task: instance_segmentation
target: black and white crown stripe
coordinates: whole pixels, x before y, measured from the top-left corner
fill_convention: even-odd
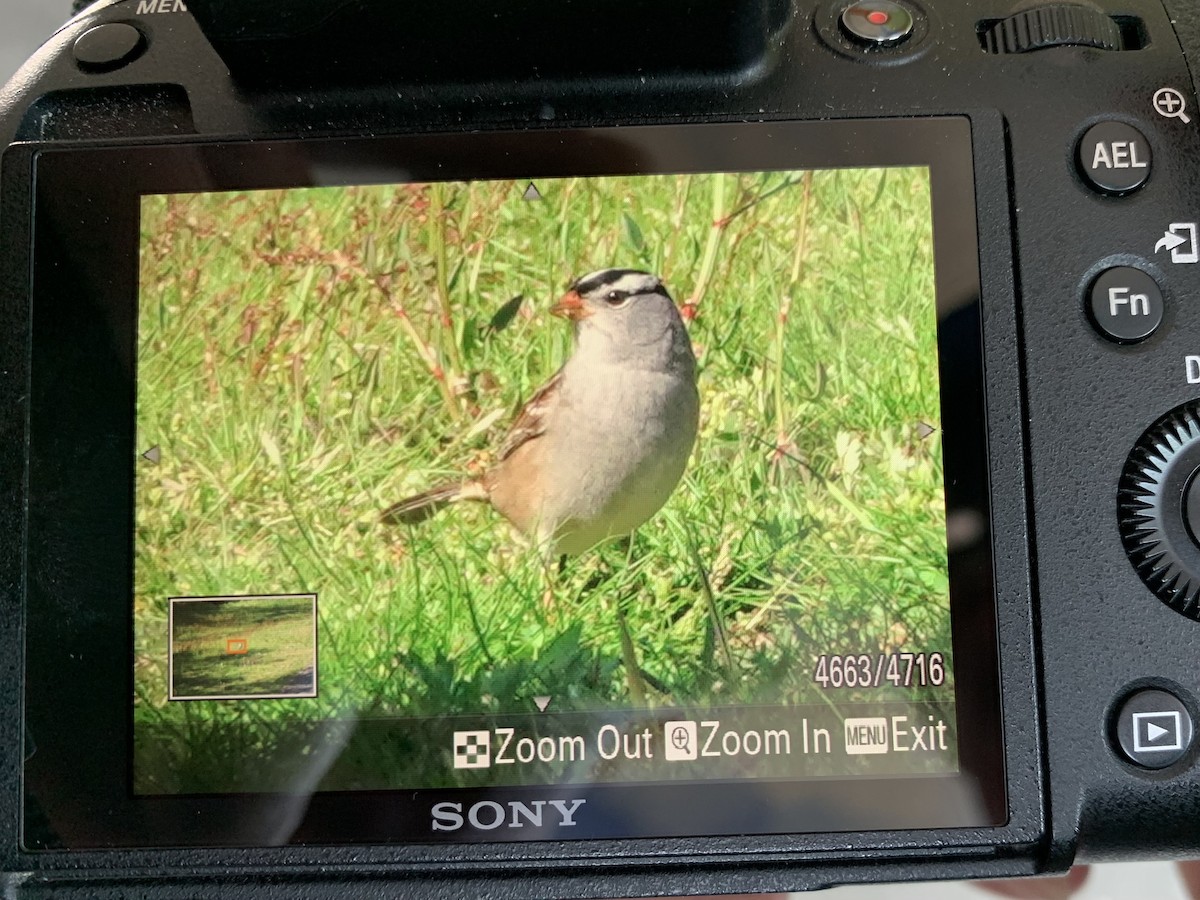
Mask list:
[[[623,296],[630,296],[655,293],[668,296],[660,278],[642,270],[613,268],[590,273],[575,281],[570,289],[585,297],[601,295],[613,292]]]

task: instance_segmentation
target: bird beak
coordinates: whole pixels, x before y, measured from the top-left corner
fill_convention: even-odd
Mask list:
[[[579,293],[574,290],[570,290],[550,309],[551,314],[577,322],[591,315],[591,311],[587,309]]]

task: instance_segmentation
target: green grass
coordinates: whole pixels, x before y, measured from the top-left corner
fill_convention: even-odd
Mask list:
[[[316,650],[314,640],[314,606],[311,596],[282,598],[253,598],[234,600],[174,600],[171,617],[172,695],[178,698],[229,697],[313,696],[316,692]],[[230,647],[231,640],[241,646]]]
[[[204,724],[262,730],[299,719],[528,711],[531,696],[553,693],[557,710],[693,704],[788,703],[913,698],[911,690],[822,692],[811,677],[821,653],[950,650],[940,432],[921,440],[917,422],[939,423],[929,180],[923,168],[756,175],[537,180],[543,201],[522,201],[523,183],[353,188],[148,198],[144,205],[137,418],[140,443],[162,446],[162,465],[141,467],[137,486],[135,715],[138,723],[188,743]],[[700,366],[701,432],[688,472],[666,507],[639,531],[632,553],[611,545],[567,563],[552,611],[543,608],[541,563],[489,508],[459,505],[412,529],[381,526],[379,511],[412,492],[485,468],[515,409],[570,353],[570,330],[545,312],[572,278],[609,265],[655,270],[688,312]],[[167,702],[166,598],[170,596],[318,592],[322,692],[315,701]],[[617,609],[628,623],[646,694],[633,699]],[[949,701],[951,685],[922,695]]]

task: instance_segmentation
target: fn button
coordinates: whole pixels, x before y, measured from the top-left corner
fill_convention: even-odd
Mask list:
[[[1114,342],[1126,344],[1142,341],[1154,333],[1162,322],[1165,301],[1157,284],[1145,271],[1131,267],[1114,267],[1105,271],[1093,282],[1089,292],[1089,304],[1092,322],[1104,337]]]

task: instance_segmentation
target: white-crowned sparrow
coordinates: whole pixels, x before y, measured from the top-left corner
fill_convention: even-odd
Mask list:
[[[682,476],[697,434],[699,407],[693,350],[680,314],[658,276],[629,269],[605,269],[579,279],[550,311],[575,323],[576,348],[564,366],[529,399],[511,427],[490,470],[481,477],[438,487],[398,502],[383,513],[384,522],[419,522],[449,503],[464,500],[488,502],[546,554],[578,554],[607,539],[629,534],[661,509]]]

